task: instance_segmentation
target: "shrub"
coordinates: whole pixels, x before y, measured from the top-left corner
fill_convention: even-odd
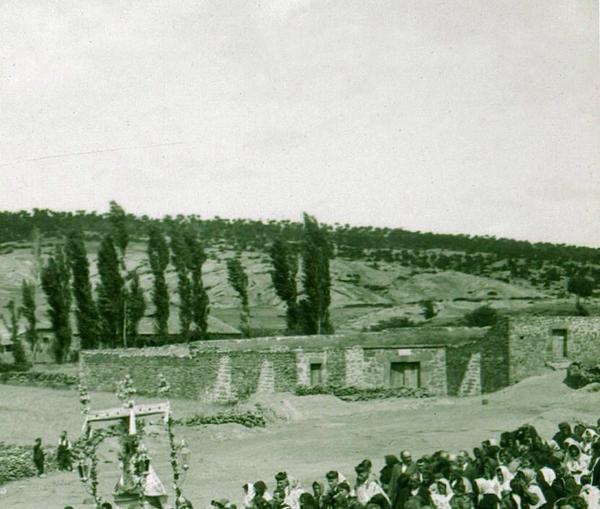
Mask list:
[[[377,399],[402,398],[422,398],[431,397],[431,393],[427,390],[423,388],[401,387],[397,388],[375,387],[377,388],[362,389],[350,387],[334,391],[334,395],[345,401],[363,401]]]
[[[295,394],[299,396],[313,395],[328,394],[333,394],[333,387],[317,385],[313,386],[302,386],[302,385],[295,388]]]
[[[363,401],[377,399],[404,398],[420,398],[431,397],[431,393],[423,388],[402,387],[396,388],[381,387],[369,388],[329,386],[298,386],[295,391],[296,395],[303,396],[307,395],[328,394],[333,395],[345,401]]]
[[[469,313],[465,314],[464,318],[467,325],[474,327],[481,327],[490,326],[496,324],[499,318],[499,314],[497,310],[492,307],[488,305],[480,307]]]
[[[6,373],[23,372],[27,371],[30,368],[26,365],[23,365],[11,363],[0,363],[0,374]]]
[[[437,314],[433,301],[429,299],[420,302],[420,303],[422,310],[422,314],[425,319],[428,320],[436,316]]]
[[[373,332],[384,331],[382,330],[401,328],[409,327],[413,327],[417,325],[413,321],[406,317],[394,317],[387,319],[383,320],[369,327],[369,331]]]
[[[0,383],[15,385],[27,385],[40,386],[54,388],[60,388],[75,389],[79,382],[78,376],[57,372],[42,372],[15,370],[4,371],[0,370]]]
[[[251,412],[246,412],[239,413],[231,412],[222,412],[212,415],[201,415],[197,414],[186,419],[174,419],[174,424],[184,426],[198,426],[212,424],[222,424],[233,423],[240,424],[249,428],[266,426],[266,422],[263,415],[259,412]]]
[[[32,453],[32,446],[23,446],[8,444],[0,441],[0,485],[6,482],[36,476],[36,471],[33,462]],[[44,447],[45,455],[45,471],[51,471],[57,470],[56,457],[56,452],[54,448]]]

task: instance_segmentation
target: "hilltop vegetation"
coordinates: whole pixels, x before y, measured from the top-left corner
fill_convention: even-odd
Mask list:
[[[464,315],[483,304],[490,303],[502,312],[577,313],[565,282],[568,278],[579,277],[587,278],[595,289],[600,281],[600,249],[463,235],[451,235],[415,232],[400,229],[323,225],[334,250],[331,265],[331,319],[336,329],[373,329],[420,324],[461,324]],[[286,322],[286,307],[275,291],[271,277],[272,264],[269,250],[276,239],[284,241],[292,253],[300,251],[304,226],[300,222],[205,219],[194,216],[181,216],[156,219],[125,214],[124,223],[130,238],[125,259],[126,269],[137,273],[142,290],[149,296],[152,285],[152,272],[147,253],[147,235],[151,226],[168,233],[181,223],[195,233],[202,244],[207,258],[202,268],[204,284],[209,298],[211,315],[237,327],[240,319],[240,297],[228,279],[228,260],[239,259],[247,277],[247,299],[250,310],[250,328],[253,335],[284,331]],[[22,281],[36,272],[36,265],[47,258],[54,244],[74,229],[83,232],[89,261],[92,286],[96,289],[99,282],[97,262],[101,240],[112,228],[108,214],[57,212],[36,209],[32,212],[0,212],[0,307],[12,300],[19,302]],[[172,313],[178,312],[178,272],[173,264],[166,266],[165,277]],[[593,296],[586,301],[587,309],[595,312],[596,302]],[[43,303],[37,308],[42,321],[45,311]],[[38,238],[39,253],[35,253],[34,237]],[[146,314],[154,313],[148,296],[149,305]]]

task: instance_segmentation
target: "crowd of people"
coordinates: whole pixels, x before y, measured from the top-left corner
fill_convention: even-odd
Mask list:
[[[415,460],[407,449],[398,456],[387,455],[382,470],[375,471],[370,460],[364,459],[355,468],[355,481],[351,482],[341,473],[334,470],[327,472],[322,482],[316,480],[307,490],[285,472],[275,474],[273,490],[269,491],[264,481],[243,485],[242,509],[585,509],[600,509],[600,418],[594,426],[562,422],[552,440],[544,441],[533,426],[525,425],[514,431],[501,433],[499,441],[492,439],[483,442],[470,453],[464,450],[455,454],[442,450]],[[213,509],[237,509],[237,505],[224,499],[211,501]]]

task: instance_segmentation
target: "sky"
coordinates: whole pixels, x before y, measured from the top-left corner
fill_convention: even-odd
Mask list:
[[[490,235],[600,247],[600,130],[597,0],[182,0],[61,0],[42,2],[4,1],[0,5],[0,209],[107,210],[110,199],[119,202],[128,212],[158,216],[169,214],[299,220],[305,210],[324,222],[396,227],[412,230]]]

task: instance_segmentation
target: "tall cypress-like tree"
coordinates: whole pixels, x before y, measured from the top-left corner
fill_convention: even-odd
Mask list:
[[[126,348],[130,343],[128,340],[129,332],[131,328],[128,322],[130,316],[135,316],[140,305],[139,296],[143,299],[143,295],[141,287],[132,288],[133,283],[134,273],[127,270],[126,257],[126,250],[129,243],[129,234],[127,222],[127,216],[123,208],[116,201],[110,201],[110,208],[108,217],[111,227],[111,234],[118,252],[118,256],[121,272],[121,276],[124,281],[124,289],[122,318],[123,322],[120,326],[121,342]],[[132,339],[133,343],[137,343],[137,328],[139,323],[139,319],[132,325],[135,329],[135,338]],[[131,300],[135,308],[131,314],[128,309]],[[139,285],[139,278],[137,282]]]
[[[22,366],[27,364],[27,358],[23,346],[19,337],[19,321],[21,316],[21,312],[20,308],[17,308],[14,301],[11,299],[5,307],[9,313],[8,319],[2,314],[2,320],[10,335],[13,346],[13,358],[15,364]]]
[[[138,273],[134,271],[131,276],[131,280],[127,292],[127,305],[126,309],[127,319],[127,336],[128,344],[135,346],[144,346],[139,343],[138,331],[139,323],[143,317],[146,309],[146,303],[142,287],[141,287]]]
[[[70,277],[70,272],[64,249],[61,245],[56,245],[53,255],[48,259],[47,264],[43,267],[41,276],[43,289],[46,295],[49,307],[48,312],[54,334],[53,351],[56,362],[61,364],[67,360],[71,344],[72,334],[70,319],[71,298]]]
[[[98,311],[100,319],[100,327],[102,342],[106,345],[114,348],[122,345],[122,331],[124,316],[124,280],[119,269],[120,264],[119,259],[112,236],[108,234],[103,239],[98,254],[98,270],[100,282],[97,288],[98,298]]]
[[[298,296],[296,277],[298,269],[298,260],[296,254],[290,252],[286,243],[280,239],[276,239],[270,250],[271,261],[273,266],[271,273],[272,282],[278,297],[284,301],[286,305],[286,326],[289,333],[297,332],[299,328],[298,304],[297,300]]]
[[[21,315],[25,318],[27,325],[25,337],[30,347],[32,358],[32,364],[36,363],[37,346],[38,340],[37,328],[36,309],[37,305],[36,300],[35,282],[29,282],[24,279],[22,282],[21,292],[22,296],[22,304],[20,308]]]
[[[178,280],[177,289],[179,300],[179,310],[180,332],[181,336],[184,340],[188,341],[190,337],[190,330],[193,318],[192,285],[189,274],[191,262],[189,249],[181,230],[181,226],[176,226],[171,233],[171,240],[170,244],[172,256],[171,259],[176,271]]]
[[[127,227],[127,223],[126,214],[123,208],[115,201],[110,201],[109,220],[111,224],[112,234],[115,243],[120,253],[120,258],[122,267],[125,271],[125,254],[129,241],[129,235]]]
[[[39,229],[37,227],[33,229],[31,241],[32,245],[32,255],[33,261],[32,270],[32,274],[31,274],[35,284],[39,285],[41,280],[41,274],[43,266],[42,252],[41,243],[41,237]]]
[[[73,293],[76,305],[76,312],[75,312],[82,349],[90,349],[97,348],[99,343],[99,319],[96,304],[94,301],[90,276],[89,263],[82,233],[78,230],[73,230],[67,235],[66,250],[68,259],[72,274],[72,279]]]
[[[153,225],[150,229],[149,233],[148,248],[148,254],[150,265],[154,280],[153,285],[152,298],[155,309],[154,321],[156,334],[160,337],[159,341],[162,342],[166,341],[168,337],[168,322],[170,310],[169,296],[165,276],[165,272],[169,262],[169,249],[163,233],[157,226]]]
[[[331,302],[330,292],[331,288],[331,282],[329,266],[333,253],[332,247],[327,237],[326,231],[322,228],[314,217],[304,214],[304,237],[302,251],[303,284],[304,296],[300,303],[300,309],[303,328],[306,334],[327,334],[333,332],[333,327],[330,321],[329,307]]]
[[[189,255],[188,259],[192,285],[192,316],[193,328],[191,334],[192,339],[197,340],[208,339],[208,317],[210,310],[209,298],[203,283],[202,274],[203,265],[206,260],[206,256],[202,244],[199,242],[195,233],[191,231],[187,231],[184,235],[184,239],[187,246]]]
[[[250,337],[250,327],[249,320],[250,316],[248,294],[248,278],[241,261],[241,256],[239,252],[235,257],[227,260],[228,281],[237,293],[241,302],[240,325],[240,329],[244,337]]]

